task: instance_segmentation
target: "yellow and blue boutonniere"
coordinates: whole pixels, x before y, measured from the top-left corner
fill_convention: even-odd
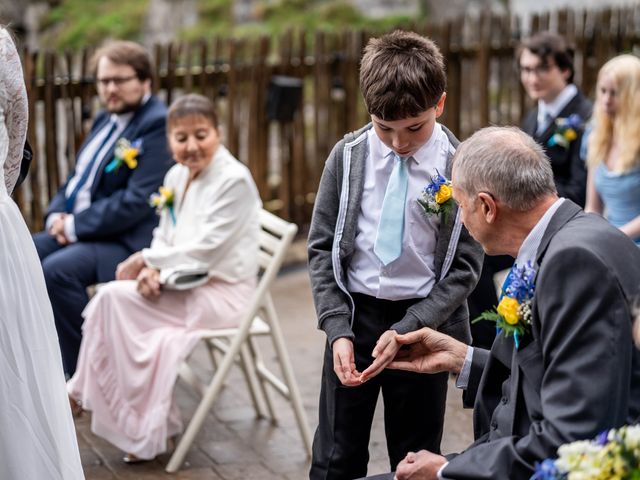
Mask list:
[[[530,261],[522,267],[514,266],[508,276],[503,287],[502,296],[496,309],[487,311],[478,316],[472,323],[482,320],[495,321],[497,330],[505,332],[505,337],[513,336],[517,350],[521,339],[529,329],[531,324],[531,306],[535,289],[534,281],[536,272],[531,265]]]
[[[131,142],[125,138],[121,138],[117,140],[114,152],[114,159],[106,166],[105,171],[108,173],[116,171],[124,164],[130,169],[132,170],[136,168],[138,164],[137,158],[142,152],[142,140],[140,139]]]
[[[155,208],[158,215],[160,215],[165,208],[168,212],[170,217],[173,225],[177,224],[174,209],[174,193],[172,189],[169,189],[163,186],[159,186],[159,191],[152,194],[149,199],[149,205]]]
[[[556,129],[553,135],[548,139],[547,146],[552,147],[557,145],[565,149],[569,148],[571,142],[575,140],[578,135],[577,131],[583,126],[583,119],[577,114],[573,114],[565,118],[557,118],[555,121]]]
[[[454,206],[454,201],[452,197],[452,188],[451,181],[447,179],[436,171],[436,174],[432,176],[431,181],[425,186],[417,200],[428,216],[441,214],[445,221]]]

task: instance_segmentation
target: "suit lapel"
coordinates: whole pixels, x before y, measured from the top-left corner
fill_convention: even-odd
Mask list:
[[[137,139],[132,137],[138,126],[140,119],[151,103],[154,97],[151,97],[146,103],[137,110],[123,131],[118,135],[118,139],[124,138],[130,141],[136,140]],[[106,167],[111,160],[113,160],[116,142],[118,141],[116,140],[100,161],[100,164],[96,173],[91,189],[91,195],[93,196],[97,190],[102,176]]]
[[[552,119],[550,123],[542,133],[538,136],[534,134],[534,138],[541,144],[545,145],[551,137],[555,132],[556,128],[556,123],[555,123],[558,118],[565,118],[576,112],[581,101],[581,95],[579,91],[560,112],[557,116]]]
[[[437,281],[441,279],[442,275],[442,271],[452,237],[456,219],[458,215],[458,206],[454,201],[454,206],[447,221],[441,221],[440,223],[436,248],[435,263],[434,267]],[[453,160],[453,155],[449,153],[446,160],[446,165],[444,175],[446,179],[451,179]],[[459,142],[447,128],[442,125],[442,128],[450,144],[456,149],[459,144]]]
[[[539,267],[542,261],[545,252],[548,247],[551,240],[557,231],[565,225],[570,220],[583,211],[580,207],[571,201],[565,199],[554,214],[545,231],[536,255],[536,263]]]
[[[491,350],[492,356],[494,357],[507,368],[511,368],[514,348],[514,344],[513,337],[506,337],[502,331],[496,338],[493,343]]]

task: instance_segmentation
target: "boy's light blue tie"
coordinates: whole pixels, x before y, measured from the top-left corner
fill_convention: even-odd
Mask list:
[[[405,210],[405,205],[408,183],[408,173],[407,164],[408,158],[400,157],[395,155],[395,164],[388,182],[383,202],[374,248],[374,252],[376,255],[385,266],[392,262],[400,256],[402,249],[402,244]]]

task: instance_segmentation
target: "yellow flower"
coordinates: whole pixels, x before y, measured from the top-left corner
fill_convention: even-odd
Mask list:
[[[576,139],[577,138],[577,134],[575,130],[572,128],[568,128],[564,133],[564,137],[570,142]]]
[[[138,148],[128,148],[124,150],[122,157],[127,166],[131,169],[135,169],[138,163],[136,158],[139,152]]]
[[[167,200],[171,199],[173,194],[172,190],[164,186],[160,186],[159,188],[159,192],[163,199]]]
[[[515,299],[510,297],[504,296],[500,302],[497,308],[497,312],[501,315],[508,324],[513,325],[517,324],[519,320],[518,313],[519,302]]]
[[[442,185],[441,185],[438,191],[435,195],[435,199],[438,204],[442,204],[444,203],[451,198],[452,194],[452,189],[449,185],[444,184]]]

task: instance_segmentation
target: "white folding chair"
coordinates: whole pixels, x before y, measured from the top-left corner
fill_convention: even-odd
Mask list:
[[[282,332],[269,289],[280,268],[286,252],[297,230],[295,225],[285,221],[262,209],[260,216],[261,224],[259,262],[262,273],[248,310],[236,328],[227,328],[208,331],[204,339],[214,367],[214,374],[208,384],[203,384],[185,361],[180,367],[180,377],[201,393],[202,398],[196,410],[166,467],[166,471],[172,473],[178,470],[223,386],[233,364],[237,363],[241,366],[246,378],[252,400],[259,416],[265,415],[265,405],[269,415],[275,419],[274,411],[267,388],[269,384],[291,404],[306,451],[311,455],[311,435]],[[267,368],[261,359],[253,337],[266,336],[271,338],[282,375],[282,379]],[[221,352],[221,357],[217,359],[216,352]]]

